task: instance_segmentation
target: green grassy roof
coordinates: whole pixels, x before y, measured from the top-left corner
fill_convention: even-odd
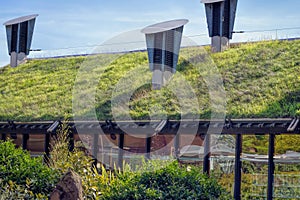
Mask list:
[[[111,105],[112,93],[121,100],[127,89],[120,89],[120,81],[125,76],[135,80],[131,83],[123,82],[138,88],[131,96],[129,104],[131,118],[139,119],[149,119],[149,115],[164,116],[176,119],[180,118],[180,113],[186,114],[179,105],[180,99],[168,87],[158,91],[152,91],[149,82],[151,78],[151,73],[148,68],[147,52],[138,52],[124,55],[101,55],[89,57],[79,57],[37,60],[29,60],[25,63],[15,68],[5,67],[0,70],[0,120],[32,121],[37,120],[55,120],[73,116],[72,101],[73,90],[78,71],[82,76],[77,79],[76,89],[81,92],[77,107],[82,103],[93,90],[85,85],[91,82],[96,85],[95,104],[95,109],[91,109],[83,106],[76,114],[80,116],[92,117],[95,110],[98,118],[103,120],[112,118]],[[198,70],[208,68],[214,64],[217,68],[219,73],[222,77],[227,99],[226,114],[230,118],[277,117],[292,117],[300,114],[300,41],[275,41],[273,42],[265,42],[245,44],[232,48],[222,53],[212,54],[201,51],[202,47],[182,49],[178,65],[178,71],[174,77],[174,83],[180,83],[179,75],[183,76],[194,90],[198,100],[199,108],[190,110],[202,118],[209,118],[211,112],[210,99],[208,94],[209,90],[205,78],[205,71]],[[199,68],[191,65],[191,61],[196,55],[210,64],[206,66],[202,64]],[[186,95],[182,101],[186,105],[191,105],[193,100]],[[122,116],[123,109],[117,109],[116,114]],[[114,61],[104,66],[105,61]],[[137,75],[136,68],[140,71],[142,75]],[[129,77],[128,72],[136,74]],[[83,69],[87,65],[91,67]]]

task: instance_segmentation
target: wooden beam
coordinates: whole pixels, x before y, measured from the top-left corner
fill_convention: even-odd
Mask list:
[[[99,134],[99,128],[105,134],[126,134],[126,132],[131,133],[130,130],[138,135],[143,135],[144,133],[135,131],[137,127],[140,127],[152,129],[153,123],[157,123],[156,127],[164,127],[157,129],[159,135],[176,135],[178,131],[179,127],[184,134],[195,134],[190,131],[192,127],[198,126],[197,135],[205,135],[208,131],[208,129],[217,133],[222,130],[221,134],[228,134],[232,135],[241,134],[292,134],[300,134],[300,128],[299,124],[295,124],[295,120],[291,118],[287,118],[285,119],[234,119],[225,121],[219,121],[201,120],[197,121],[193,120],[188,121],[170,120],[167,122],[168,126],[164,125],[162,121],[153,122],[149,125],[149,121],[127,121],[107,124],[107,122],[97,122],[97,126],[94,126],[95,122],[84,121],[80,122],[68,122],[71,131],[75,134],[79,132],[93,134]],[[13,128],[6,122],[0,122],[0,134],[12,134],[10,133],[26,134],[30,131],[30,134],[44,134],[53,124],[53,122],[31,122],[27,123],[23,122],[14,122],[14,126]],[[179,126],[181,125],[187,125],[185,126]]]

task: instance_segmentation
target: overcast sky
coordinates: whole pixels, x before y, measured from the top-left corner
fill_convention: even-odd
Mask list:
[[[207,34],[207,28],[204,7],[199,0],[154,0],[150,1],[140,0],[88,0],[90,1],[76,0],[69,1],[55,0],[46,1],[36,0],[23,1],[12,0],[6,1],[2,0],[1,4],[0,19],[1,24],[10,19],[21,16],[33,14],[39,14],[36,25],[31,49],[37,49],[50,50],[71,47],[84,46],[103,43],[111,38],[124,32],[141,28],[154,23],[172,19],[186,18],[190,21],[185,27],[184,35],[192,35]],[[249,30],[278,29],[288,27],[300,27],[300,0],[287,0],[283,1],[273,0],[239,0],[235,28],[235,30]],[[9,63],[7,48],[5,28],[2,24],[0,34],[0,67]],[[244,40],[246,41],[253,39],[255,33],[239,34],[234,35],[234,41]],[[282,36],[289,37],[300,36],[300,30],[295,30],[279,31],[278,34]],[[192,38],[200,44],[210,42],[206,36]],[[274,33],[261,33],[257,37],[264,37]],[[64,49],[59,52],[64,54]]]

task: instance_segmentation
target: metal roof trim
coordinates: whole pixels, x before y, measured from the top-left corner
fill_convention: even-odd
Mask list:
[[[226,0],[201,0],[201,3],[207,4],[212,3],[222,2]]]
[[[37,14],[32,14],[34,15],[29,15],[16,18],[10,20],[4,23],[3,25],[7,26],[20,23],[34,19],[39,15]]]
[[[148,26],[141,30],[142,33],[147,34],[153,34],[170,30],[183,26],[189,22],[189,20],[185,19],[175,19],[177,20],[172,20],[158,23]]]

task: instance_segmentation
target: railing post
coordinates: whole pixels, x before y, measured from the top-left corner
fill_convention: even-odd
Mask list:
[[[272,200],[273,198],[273,194],[274,176],[274,171],[275,167],[274,162],[275,142],[275,134],[269,134],[269,141],[268,158],[268,179],[267,200]]]
[[[210,142],[211,136],[210,134],[206,134],[205,136],[204,143],[204,150],[203,167],[203,173],[209,175],[210,173]]]
[[[123,153],[124,149],[124,137],[125,137],[124,133],[120,133],[119,138],[119,142],[118,147],[119,145],[118,156],[118,166],[121,170],[123,167],[123,161],[124,151]]]
[[[180,134],[181,133],[177,132],[174,139],[174,150],[175,158],[177,159],[179,157],[179,153],[181,152],[179,152],[180,144]]]
[[[97,156],[99,148],[98,141],[99,136],[98,133],[95,133],[93,136],[93,149],[94,163],[93,163],[96,168],[97,166]]]
[[[27,148],[27,142],[29,138],[29,134],[25,133],[27,134],[23,134],[22,137],[22,147],[25,151]]]
[[[6,141],[6,137],[7,137],[5,133],[2,133],[1,138],[1,140]]]
[[[242,152],[242,134],[237,134],[236,137],[235,157],[235,167],[234,184],[234,199],[237,200],[241,200],[241,173],[242,165],[240,157]]]
[[[46,164],[49,160],[50,154],[50,140],[51,134],[54,134],[56,130],[61,123],[60,121],[56,121],[52,123],[52,124],[47,130],[45,134],[44,149],[44,153],[45,153],[44,157],[44,161]],[[70,146],[69,147],[70,149]]]
[[[146,139],[146,159],[150,159],[151,157],[150,153],[151,151],[151,143],[152,139],[151,136],[148,135]]]
[[[74,134],[71,130],[68,135],[69,139],[69,150],[71,153],[74,149]]]
[[[44,158],[44,162],[47,163],[50,155],[50,133],[46,132],[48,133],[45,133],[45,136],[44,149],[45,154]]]

